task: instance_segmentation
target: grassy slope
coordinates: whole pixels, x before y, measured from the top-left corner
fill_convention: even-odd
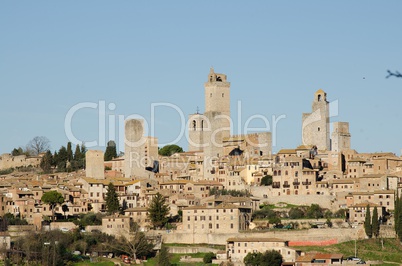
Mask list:
[[[369,239],[367,240],[359,240],[356,242],[357,252],[357,256],[362,259],[366,261],[370,260],[373,261],[380,261],[387,262],[402,263],[402,246],[398,240],[392,239],[384,239],[383,243],[385,248],[383,248],[380,240],[374,239]],[[355,241],[350,241],[334,245],[318,247],[295,247],[295,248],[308,252],[314,251],[326,253],[339,253],[343,254],[345,258],[350,256],[354,256],[355,248]],[[396,265],[387,263],[381,265]]]

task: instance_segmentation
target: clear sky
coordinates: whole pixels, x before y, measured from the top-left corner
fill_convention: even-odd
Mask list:
[[[204,111],[203,86],[212,65],[217,73],[226,73],[231,84],[231,109],[235,127],[234,133],[253,115],[265,116],[273,127],[272,116],[287,116],[276,123],[274,152],[284,148],[293,148],[301,144],[301,118],[303,112],[310,112],[314,92],[321,88],[327,92],[329,101],[337,101],[338,111],[331,121],[349,121],[352,138],[352,147],[360,152],[390,151],[399,155],[402,147],[402,108],[402,78],[385,78],[387,69],[402,71],[402,35],[400,31],[402,23],[402,1],[228,1],[103,1],[99,0],[73,1],[0,1],[0,153],[10,152],[14,147],[25,146],[34,136],[45,136],[50,139],[53,151],[68,142],[65,119],[72,107],[92,103],[96,108],[78,108],[72,117],[71,131],[78,140],[87,142],[98,141],[98,146],[114,136],[108,133],[109,126],[119,127],[118,119],[135,113],[155,123],[151,130],[162,145],[175,140],[181,131],[180,112],[186,117],[197,110]],[[98,112],[104,101],[106,108],[105,130],[99,129]],[[155,119],[151,120],[151,103],[168,103],[172,105],[155,107]],[[187,149],[186,138],[181,138],[177,143]],[[241,122],[238,118],[238,101],[241,101]],[[251,126],[262,126],[261,120],[253,120]],[[99,139],[99,130],[105,135]],[[119,133],[115,131],[117,143]]]

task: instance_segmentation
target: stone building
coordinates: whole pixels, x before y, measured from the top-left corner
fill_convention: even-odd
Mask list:
[[[331,137],[331,150],[337,152],[342,152],[343,150],[347,150],[351,149],[351,135],[349,131],[349,123],[347,122],[334,122],[333,125],[333,131]]]
[[[215,73],[212,67],[208,76],[208,81],[204,84],[205,112],[202,114],[198,113],[190,115],[188,123],[189,151],[203,151],[204,158],[203,163],[203,179],[214,180],[215,171],[214,166],[214,162],[220,157],[228,155],[234,150],[237,149],[249,156],[271,155],[272,149],[272,141],[270,132],[264,132],[240,135],[236,136],[231,136],[230,99],[230,85],[225,74]]]
[[[250,253],[256,253],[258,252],[263,253],[267,251],[274,250],[278,252],[282,255],[284,262],[288,263],[291,262],[295,262],[297,258],[301,255],[301,251],[288,247],[288,241],[283,240],[275,238],[259,238],[239,237],[237,238],[229,238],[227,241],[226,248],[227,258],[234,262],[243,262],[245,257]]]
[[[89,150],[85,153],[86,161],[86,177],[98,179],[103,179],[105,178],[104,171],[105,173],[104,164],[104,155],[103,151],[99,150]]]
[[[153,176],[153,171],[147,171],[146,168],[149,167],[153,169],[157,160],[158,156],[158,143],[157,138],[153,137],[148,137],[144,136],[144,121],[136,119],[125,120],[125,177],[130,178],[130,177],[149,178]]]
[[[183,231],[189,234],[188,243],[208,243],[208,239],[209,235],[224,233],[226,234],[237,233],[242,230],[246,230],[251,220],[252,207],[246,206],[240,206],[232,204],[223,203],[217,206],[194,206],[183,209]]]
[[[302,141],[303,145],[311,145],[315,146],[320,150],[330,150],[330,126],[329,107],[329,103],[327,100],[327,95],[324,91],[320,89],[315,94],[314,99],[312,105],[312,113],[304,113],[302,117]]]

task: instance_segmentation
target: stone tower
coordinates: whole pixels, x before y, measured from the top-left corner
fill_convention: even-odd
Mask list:
[[[326,93],[320,89],[315,93],[314,98],[312,105],[312,113],[304,113],[302,117],[302,145],[313,145],[317,146],[318,150],[330,150],[330,127],[329,108],[329,104]]]
[[[343,150],[347,150],[351,149],[351,135],[349,131],[349,123],[347,122],[334,122],[333,125],[333,131],[331,137],[331,150],[335,152],[342,152]]]
[[[196,113],[189,116],[188,126],[189,146],[189,151],[206,151],[217,156],[218,154],[222,155],[223,149],[216,146],[222,146],[222,141],[224,137],[229,137],[231,124],[230,119],[230,84],[227,80],[227,76],[223,74],[215,73],[213,68],[211,68],[208,77],[208,81],[204,83],[205,110],[205,114]]]
[[[157,148],[158,142],[156,138],[144,136],[144,121],[137,119],[131,119],[125,121],[125,177],[148,178],[153,177],[153,173],[149,171],[146,171],[146,167],[152,166],[154,161],[157,160]]]
[[[189,116],[188,130],[189,140],[189,151],[204,151],[204,178],[208,179],[213,174],[214,170],[212,163],[213,159],[223,155],[223,139],[230,137],[231,128],[230,109],[230,85],[225,74],[215,73],[213,68],[211,68],[209,73],[207,82],[204,83],[205,109],[205,114],[193,114]]]
[[[98,179],[103,179],[105,178],[104,173],[104,152],[100,150],[89,150],[85,153],[86,161],[86,177]]]

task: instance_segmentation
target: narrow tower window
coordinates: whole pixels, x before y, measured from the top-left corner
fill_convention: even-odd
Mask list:
[[[319,94],[318,97],[318,101],[321,101],[321,94]]]
[[[193,129],[195,132],[196,128],[196,122],[197,121],[193,120]]]
[[[224,93],[222,93],[222,97],[224,97]]]

